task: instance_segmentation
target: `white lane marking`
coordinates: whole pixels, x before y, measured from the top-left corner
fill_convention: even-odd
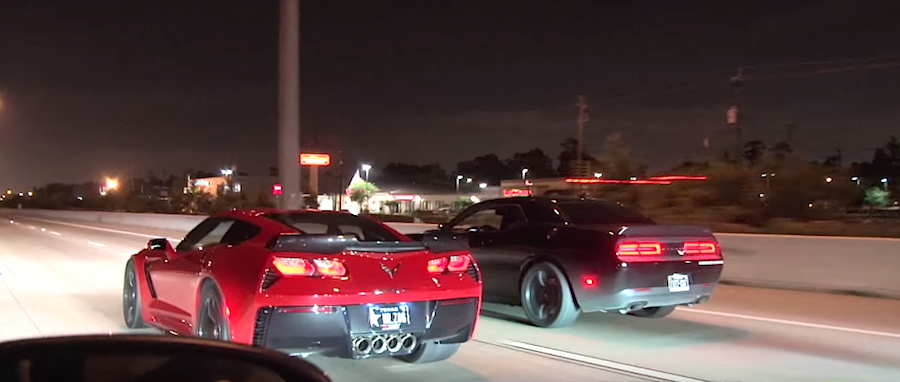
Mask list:
[[[57,232],[53,231],[49,231],[50,234],[58,236],[61,236],[61,234]]]
[[[89,226],[85,225],[56,221],[34,218],[28,218],[35,220],[51,223],[75,227],[79,228],[95,230],[114,233],[130,235],[142,237],[147,238],[158,238],[159,236],[138,233],[120,230]],[[172,240],[179,240],[181,239],[176,239],[166,238]]]
[[[92,241],[88,241],[88,243],[93,245],[101,247],[105,247],[106,245],[102,243]]]
[[[535,352],[584,363],[625,372],[664,380],[674,382],[704,382],[703,380],[687,377],[632,365],[615,362],[554,349],[515,341],[501,340],[500,343],[510,346]]]
[[[788,320],[770,318],[731,313],[717,312],[713,311],[679,307],[678,311],[683,312],[688,312],[712,315],[726,317],[781,324],[836,331],[877,336],[900,339],[900,334],[896,333],[885,332],[851,328],[836,326],[819,324]]]
[[[1,262],[0,263],[0,277],[10,277],[14,276],[14,274],[6,265]]]

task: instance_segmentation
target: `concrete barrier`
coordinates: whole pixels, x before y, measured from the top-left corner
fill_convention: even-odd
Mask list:
[[[716,234],[722,248],[726,262],[722,282],[762,287],[837,293],[851,293],[900,299],[900,279],[897,275],[900,270],[900,239],[874,238],[744,234]],[[89,222],[155,229],[165,229],[186,232],[207,217],[196,215],[187,215],[42,210],[1,210],[0,215],[9,216],[33,217],[54,220]],[[416,233],[435,228],[433,224],[397,223],[386,223],[403,233]]]

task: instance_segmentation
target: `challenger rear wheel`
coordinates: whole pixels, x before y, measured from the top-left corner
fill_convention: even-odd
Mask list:
[[[461,343],[445,344],[434,342],[430,342],[428,343],[420,343],[414,351],[410,355],[397,356],[396,358],[409,363],[427,363],[441,361],[445,360],[453,356],[458,350]]]
[[[230,330],[226,316],[224,303],[221,294],[213,283],[208,282],[203,285],[200,297],[200,306],[198,313],[196,327],[196,336],[201,338],[225,341],[230,341]]]
[[[575,303],[573,295],[565,274],[554,263],[542,262],[531,266],[523,277],[520,289],[522,306],[528,319],[536,326],[547,328],[563,327],[572,325],[581,313]]]
[[[669,315],[675,310],[676,306],[662,306],[660,307],[655,307],[645,308],[630,312],[627,314],[631,315],[644,318],[661,318]]]
[[[128,328],[137,329],[148,327],[142,317],[142,309],[141,304],[139,283],[134,265],[133,260],[129,260],[126,266],[123,290],[123,310],[124,320]]]

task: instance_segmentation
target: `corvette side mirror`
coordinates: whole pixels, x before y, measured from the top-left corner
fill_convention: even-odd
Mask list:
[[[172,246],[166,238],[156,238],[149,241],[146,248],[152,251],[157,254],[159,254],[158,257],[167,257],[171,256],[176,252]]]

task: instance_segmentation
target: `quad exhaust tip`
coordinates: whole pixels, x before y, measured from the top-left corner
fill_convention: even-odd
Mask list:
[[[389,353],[408,352],[414,350],[417,344],[417,338],[412,334],[407,333],[405,334],[399,334],[379,335],[354,337],[352,341],[353,348],[359,355],[363,355]]]

